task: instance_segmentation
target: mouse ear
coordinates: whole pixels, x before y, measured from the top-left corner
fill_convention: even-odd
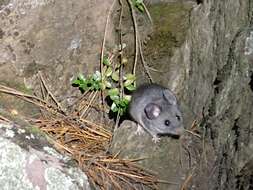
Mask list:
[[[170,90],[167,89],[163,91],[164,98],[170,103],[170,104],[175,105],[177,104],[177,100],[175,96]]]
[[[153,103],[151,103],[147,105],[144,109],[145,113],[147,117],[147,118],[152,120],[156,118],[160,115],[161,111],[160,107],[157,105]]]

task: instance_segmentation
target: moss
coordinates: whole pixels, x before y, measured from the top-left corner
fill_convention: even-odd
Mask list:
[[[151,55],[158,51],[160,55],[164,54],[172,56],[173,55],[173,51],[175,47],[180,47],[185,39],[187,29],[189,25],[189,12],[191,8],[191,5],[186,5],[182,3],[171,3],[167,4],[156,4],[150,7],[149,10],[154,22],[154,32],[151,39],[147,45],[147,55]]]

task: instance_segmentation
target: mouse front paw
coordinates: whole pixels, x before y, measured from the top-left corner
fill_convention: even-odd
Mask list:
[[[135,135],[138,135],[139,136],[145,132],[141,126],[142,125],[137,124],[137,130],[135,131]]]
[[[160,142],[160,138],[159,137],[155,135],[156,136],[153,136],[152,140],[155,144],[156,143]]]

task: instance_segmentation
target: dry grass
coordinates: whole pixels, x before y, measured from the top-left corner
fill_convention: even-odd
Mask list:
[[[41,109],[42,115],[40,119],[28,119],[29,122],[38,127],[48,135],[52,140],[55,146],[59,151],[72,157],[79,165],[89,178],[90,182],[101,189],[140,189],[141,186],[148,186],[152,189],[157,189],[158,178],[153,174],[138,166],[135,164],[138,159],[132,160],[121,159],[116,155],[111,155],[107,151],[111,141],[112,135],[111,131],[108,126],[103,126],[99,124],[92,122],[86,118],[81,117],[82,110],[88,110],[93,104],[88,100],[81,98],[78,103],[69,108],[69,110],[77,110],[81,105],[85,105],[81,110],[73,112],[64,109],[49,90],[41,74],[38,75],[41,83],[41,91],[44,97],[29,95],[8,87],[0,85],[0,93],[8,94],[20,98],[37,106]],[[5,117],[0,117],[2,121],[7,121]]]

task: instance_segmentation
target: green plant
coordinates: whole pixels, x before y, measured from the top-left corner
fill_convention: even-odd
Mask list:
[[[144,9],[143,0],[132,0],[133,5],[141,12],[144,12]]]
[[[88,90],[93,91],[104,90],[106,94],[107,98],[108,96],[112,102],[110,106],[110,110],[115,113],[117,113],[121,116],[125,113],[128,107],[129,103],[131,99],[131,96],[124,93],[125,91],[129,91],[130,92],[135,90],[135,82],[136,78],[133,74],[129,73],[125,74],[127,75],[122,76],[123,84],[123,88],[120,87],[120,64],[114,64],[110,61],[109,57],[105,56],[103,60],[103,69],[102,74],[98,71],[94,71],[96,72],[92,75],[91,75],[86,78],[81,74],[72,82],[72,86],[79,87],[79,90],[83,93]],[[122,89],[124,90],[119,90]]]
[[[86,79],[83,74],[79,74],[76,80],[75,79],[72,83],[73,86],[79,87],[79,89],[82,93],[88,90],[94,91],[95,90],[100,90],[102,86],[101,85],[101,73],[98,71],[96,71],[93,75],[89,76]]]

